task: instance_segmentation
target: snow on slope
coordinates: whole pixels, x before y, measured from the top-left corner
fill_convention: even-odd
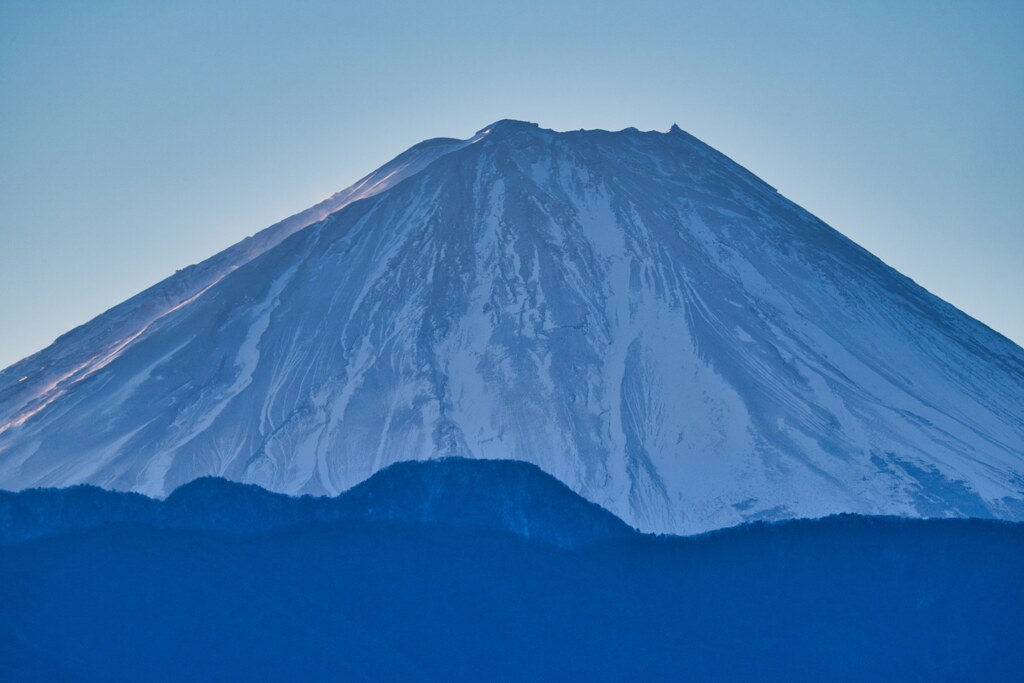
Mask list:
[[[339,192],[310,208],[263,230],[199,264],[180,270],[172,276],[61,337],[50,347],[9,367],[0,374],[0,433],[22,424],[66,392],[70,386],[100,370],[163,318],[194,301],[229,273],[276,245],[291,234],[321,220],[351,203],[383,191],[421,170],[438,157],[464,145],[465,141],[439,138],[420,143],[348,188]]]
[[[502,120],[467,141],[432,141],[413,148],[325,207],[264,239],[259,249],[236,247],[202,265],[188,287],[169,279],[4,372],[0,397],[0,489],[85,482],[160,495],[197,476],[215,474],[285,492],[338,493],[397,460],[456,455],[531,461],[643,530],[694,532],[756,519],[852,512],[925,516],[962,515],[1024,518],[1024,350],[915,285],[727,159],[677,128],[667,133],[584,131],[560,133]],[[85,369],[53,382],[85,359]]]

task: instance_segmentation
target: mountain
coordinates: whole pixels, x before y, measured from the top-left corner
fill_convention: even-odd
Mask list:
[[[299,524],[262,531],[116,523],[7,544],[0,549],[0,680],[53,680],[645,680],[1013,680],[1018,676],[1024,594],[1024,525],[990,520],[837,517],[746,525],[690,538],[654,537],[634,533],[573,548],[557,548],[493,528],[460,526],[443,516],[429,523],[353,519]],[[199,508],[220,508],[223,491],[245,492],[249,487],[203,479],[204,485],[186,489]],[[405,468],[398,480],[437,475],[438,469]],[[477,492],[498,499],[494,478],[483,478]],[[135,494],[104,492],[106,503],[117,505]]]
[[[682,131],[555,132],[517,121],[499,121],[465,141],[441,139],[421,143],[333,199],[168,279],[0,373],[0,489],[88,484],[161,496],[198,477],[213,475],[286,493],[338,494],[396,461],[456,456],[529,461],[639,529],[687,534],[753,520],[855,513],[1024,519],[1024,350],[929,293],[791,202],[740,166]]]
[[[110,491],[86,485],[60,489],[32,489],[17,493],[0,492],[0,544],[114,525],[256,534],[276,529],[329,525],[345,521],[390,522],[418,526],[486,529],[561,547],[577,547],[637,533],[609,512],[585,500],[536,466],[516,461],[488,461],[448,458],[436,461],[395,463],[335,498],[306,496],[296,498],[217,478],[200,478],[178,488],[162,501],[131,493]]]

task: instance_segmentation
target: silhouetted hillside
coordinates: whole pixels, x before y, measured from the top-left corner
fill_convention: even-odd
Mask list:
[[[162,501],[85,487],[0,496],[0,518],[6,542],[0,550],[0,680],[381,680],[722,680],[1008,680],[1019,676],[1019,646],[1024,640],[1024,525],[986,520],[914,520],[849,516],[771,524],[758,523],[692,538],[642,536],[531,465],[513,462],[450,460],[395,465],[338,498],[292,498],[217,479],[198,479]]]
[[[490,530],[365,521],[300,526],[257,534],[109,526],[6,545],[0,557],[0,680],[11,680],[617,680],[1012,680],[1018,676],[1024,605],[1024,531],[1020,525],[978,520],[916,520],[845,518],[751,526],[689,539],[635,536],[568,551]]]
[[[568,547],[628,534],[632,531],[611,513],[579,497],[566,486],[533,465],[517,461],[486,461],[451,458],[434,461],[397,463],[336,498],[303,496],[296,498],[217,478],[201,478],[177,488],[165,501],[154,500],[132,493],[112,492],[89,486],[34,490],[17,493],[0,492],[0,542],[8,542],[112,524],[131,524],[156,527],[253,533],[298,525],[327,524],[343,520],[390,520],[455,527],[477,527],[509,532],[526,538]]]

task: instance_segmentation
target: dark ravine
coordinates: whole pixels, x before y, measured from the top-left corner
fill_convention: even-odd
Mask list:
[[[0,511],[6,543],[0,546],[0,680],[624,680],[1010,680],[1019,673],[1018,647],[1024,636],[1024,525],[991,520],[843,516],[746,525],[687,538],[641,535],[534,467],[517,462],[455,460],[395,465],[338,498],[292,498],[217,479],[200,479],[162,501],[87,487],[2,494]]]

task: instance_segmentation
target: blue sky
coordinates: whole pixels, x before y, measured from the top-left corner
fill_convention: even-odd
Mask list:
[[[63,2],[0,0],[0,368],[43,347],[57,336],[181,268],[333,193],[423,138],[442,136],[466,137],[498,118],[525,118],[550,128],[667,129],[673,122],[737,160],[785,194],[935,293],[1013,339],[1024,343],[1024,5],[1020,2],[472,2],[347,3],[343,2]]]

